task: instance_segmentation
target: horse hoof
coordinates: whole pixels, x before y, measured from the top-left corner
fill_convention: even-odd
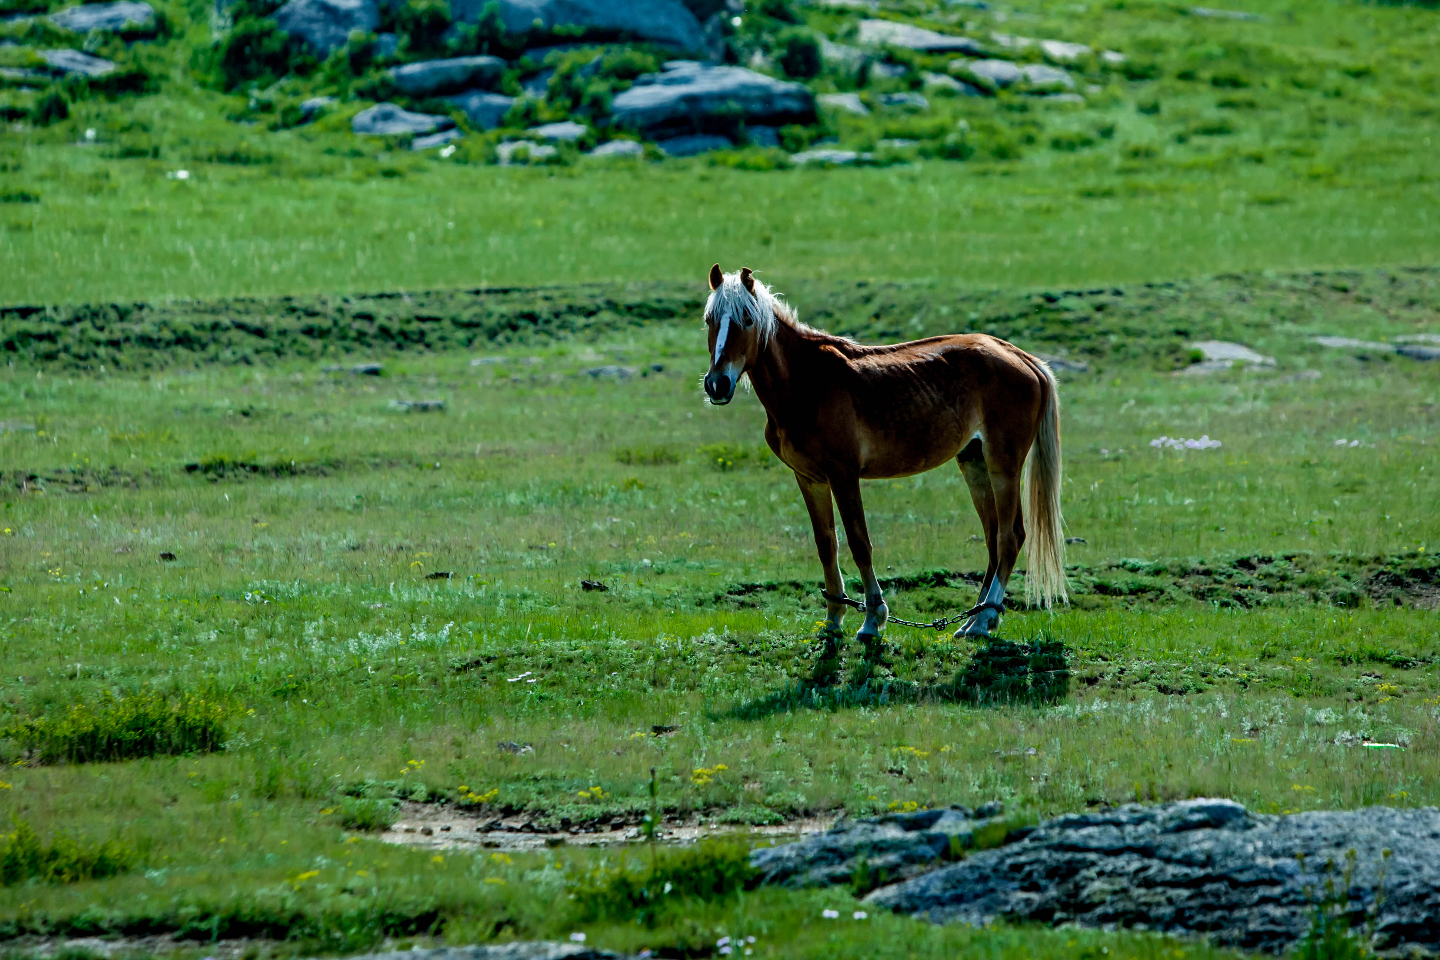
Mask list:
[[[992,630],[998,625],[999,617],[992,614],[987,610],[969,619],[953,634],[954,639],[975,638],[990,638]]]

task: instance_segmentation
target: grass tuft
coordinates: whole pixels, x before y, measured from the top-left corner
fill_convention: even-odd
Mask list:
[[[8,886],[34,880],[46,883],[66,884],[118,875],[131,869],[139,859],[137,851],[131,846],[115,841],[93,842],[58,833],[46,845],[26,820],[12,816],[13,831],[0,836],[0,885]]]
[[[165,755],[213,752],[220,749],[225,739],[225,710],[221,706],[192,695],[173,701],[159,695],[140,695],[118,699],[106,693],[98,705],[80,704],[71,706],[63,715],[26,718],[5,729],[4,736],[16,742],[32,763],[45,764],[119,761]]]
[[[577,881],[572,892],[583,917],[590,920],[638,920],[643,923],[653,923],[666,906],[689,899],[714,900],[729,896],[746,888],[757,874],[750,865],[748,847],[732,842],[705,845],[698,848],[669,851],[655,858],[648,869],[635,869],[629,864],[612,867],[601,864]]]

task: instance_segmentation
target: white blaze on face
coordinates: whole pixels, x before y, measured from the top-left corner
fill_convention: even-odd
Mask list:
[[[717,320],[718,330],[716,341],[712,366],[718,366],[720,364],[731,323],[730,317],[724,317]]]

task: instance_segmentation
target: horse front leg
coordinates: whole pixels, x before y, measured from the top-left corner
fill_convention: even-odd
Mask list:
[[[874,572],[872,550],[865,519],[858,478],[848,478],[843,481],[832,480],[832,487],[850,545],[851,551],[864,585],[866,617],[856,638],[867,647],[867,659],[875,659],[875,649],[888,618],[888,608],[884,601],[883,592]]]
[[[796,479],[811,519],[817,551],[822,567],[827,597],[840,598],[845,596],[844,585],[838,563],[838,547],[831,490],[828,484],[809,480],[796,473]],[[843,635],[843,620],[847,606],[837,600],[827,599],[827,616],[821,631],[822,647],[811,681],[817,685],[828,686],[837,681],[839,673],[839,642]]]

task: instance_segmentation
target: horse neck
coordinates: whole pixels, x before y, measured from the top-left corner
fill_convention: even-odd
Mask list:
[[[790,399],[811,366],[812,357],[818,357],[820,346],[806,338],[798,331],[783,320],[779,320],[756,361],[748,373],[757,397],[774,417],[791,406]]]

